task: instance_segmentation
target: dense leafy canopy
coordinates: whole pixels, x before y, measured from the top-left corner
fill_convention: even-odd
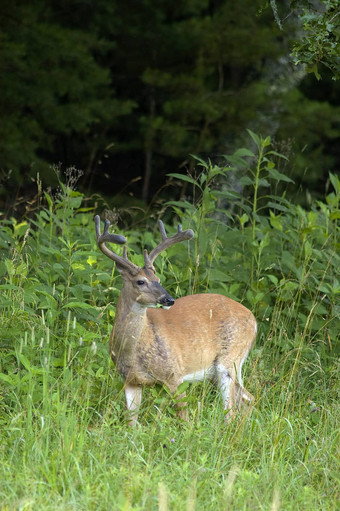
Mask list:
[[[339,135],[339,82],[332,82],[330,72],[337,77],[339,61],[338,0],[327,0],[311,5],[304,1],[282,5],[272,1],[268,6],[261,0],[228,1],[184,0],[176,2],[143,0],[132,2],[98,0],[94,3],[83,0],[39,0],[10,2],[5,0],[0,8],[0,85],[1,89],[0,166],[4,179],[11,172],[8,185],[10,191],[24,185],[39,172],[46,184],[53,182],[52,164],[74,165],[84,170],[83,185],[88,190],[100,189],[112,194],[127,186],[129,181],[141,177],[132,191],[146,200],[163,184],[167,173],[194,166],[189,153],[216,158],[235,146],[247,128],[273,135],[293,159],[287,172],[314,190],[335,166],[339,156],[335,141]],[[295,62],[324,79],[319,82]]]
[[[333,74],[334,79],[338,79],[340,75],[340,19],[339,0],[327,0],[316,2],[298,1],[294,0],[290,3],[300,10],[303,29],[303,34],[300,40],[295,43],[293,49],[293,53],[296,63],[302,63],[306,64],[308,72],[313,72],[318,80],[320,80],[322,71],[319,67],[325,66],[330,69]]]

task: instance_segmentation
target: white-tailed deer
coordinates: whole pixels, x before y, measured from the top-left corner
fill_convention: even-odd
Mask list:
[[[114,325],[110,340],[110,353],[118,371],[123,376],[127,406],[130,413],[130,425],[136,424],[142,396],[142,386],[158,383],[164,384],[174,395],[181,382],[209,379],[214,380],[220,389],[227,418],[232,416],[236,410],[251,404],[253,397],[244,388],[241,374],[242,366],[254,342],[257,329],[256,321],[252,313],[238,302],[219,294],[199,294],[187,296],[174,300],[160,284],[153,265],[155,259],[164,250],[175,244],[192,238],[194,234],[192,230],[183,231],[180,225],[177,233],[171,237],[167,237],[163,223],[159,220],[162,242],[148,254],[144,251],[144,268],[139,267],[128,260],[126,246],[121,257],[106,247],[105,242],[122,244],[126,242],[125,237],[108,233],[110,222],[106,220],[103,235],[100,231],[100,219],[98,214],[95,218],[97,242],[101,251],[115,262],[124,282],[117,305]],[[185,392],[177,404],[180,416],[186,418],[187,410],[184,402]]]

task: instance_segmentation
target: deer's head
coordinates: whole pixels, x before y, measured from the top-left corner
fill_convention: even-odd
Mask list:
[[[176,234],[168,239],[163,223],[160,219],[159,226],[162,237],[162,242],[149,253],[144,249],[144,266],[141,268],[128,260],[126,247],[124,245],[123,256],[119,256],[113,251],[107,248],[105,244],[107,242],[119,244],[125,244],[127,239],[123,236],[108,233],[110,222],[106,219],[103,234],[100,231],[100,217],[97,215],[95,219],[97,242],[100,249],[104,254],[114,261],[123,278],[125,294],[131,302],[141,307],[154,307],[161,306],[166,308],[172,306],[175,301],[160,284],[160,280],[156,274],[153,263],[156,258],[162,251],[179,242],[191,239],[195,233],[191,230],[182,231],[180,224]]]

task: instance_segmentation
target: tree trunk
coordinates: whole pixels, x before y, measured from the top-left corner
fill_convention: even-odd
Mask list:
[[[142,201],[147,202],[149,194],[149,189],[152,170],[152,155],[153,153],[151,148],[147,148],[145,152],[145,165],[144,176],[142,192]]]
[[[151,88],[149,98],[149,125],[147,128],[145,136],[145,164],[143,185],[142,192],[142,198],[144,202],[147,202],[149,195],[150,182],[152,173],[152,159],[153,153],[154,135],[154,131],[153,122],[155,114],[155,93],[154,88]]]

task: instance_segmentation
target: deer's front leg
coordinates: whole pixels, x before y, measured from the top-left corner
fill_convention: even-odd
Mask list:
[[[186,393],[185,391],[179,394],[177,392],[178,384],[173,384],[175,385],[168,385],[168,387],[173,397],[173,398],[177,412],[178,417],[183,420],[188,421],[189,418],[187,408],[187,404],[185,399],[186,397]]]
[[[130,413],[129,416],[129,426],[135,426],[137,422],[138,417],[138,413],[142,398],[142,387],[137,385],[125,384],[124,388],[126,400],[127,408]]]
[[[188,415],[187,404],[185,400],[186,396],[186,392],[183,392],[183,393],[176,395],[176,404],[177,414],[179,418],[183,420],[188,421],[189,417]]]

